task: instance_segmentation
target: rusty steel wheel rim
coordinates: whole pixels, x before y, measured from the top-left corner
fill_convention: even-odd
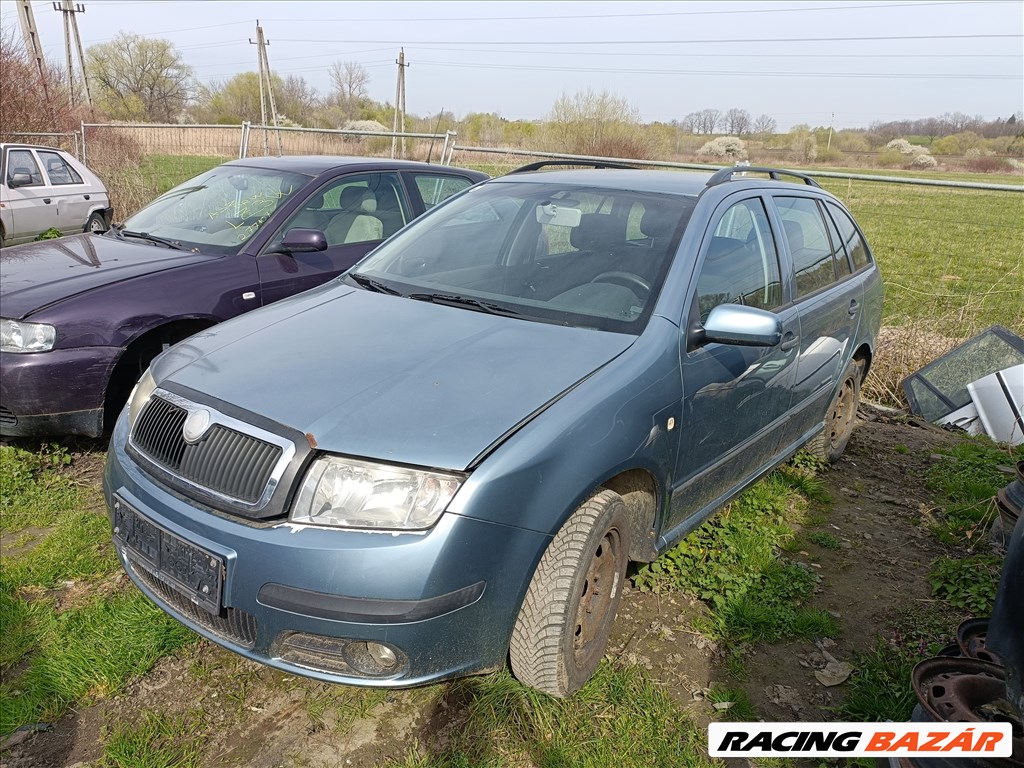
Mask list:
[[[854,382],[848,378],[843,381],[829,420],[829,447],[833,448],[841,443],[850,432],[856,411],[856,404],[854,396]]]
[[[577,659],[586,656],[590,651],[593,640],[603,638],[603,630],[609,619],[619,587],[618,581],[620,577],[618,564],[620,560],[622,543],[618,529],[612,528],[605,533],[590,559],[581,590],[574,631],[574,651]]]

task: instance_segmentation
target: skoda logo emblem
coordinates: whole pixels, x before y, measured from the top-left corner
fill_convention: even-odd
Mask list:
[[[183,425],[183,437],[186,443],[193,444],[199,441],[208,429],[211,421],[211,417],[210,412],[204,409],[194,411],[190,412]]]

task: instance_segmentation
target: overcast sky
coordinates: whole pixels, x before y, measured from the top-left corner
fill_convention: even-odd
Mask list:
[[[405,46],[407,109],[414,114],[493,112],[510,119],[544,118],[560,95],[590,88],[628,98],[646,121],[669,121],[704,108],[738,108],[775,117],[781,130],[800,123],[841,127],[865,127],[873,121],[933,116],[952,111],[1001,119],[1024,107],[1024,2],[1013,0],[835,2],[828,0],[741,2],[337,2],[190,0],[81,0],[87,11],[77,16],[83,47],[106,42],[122,31],[170,40],[203,83],[225,80],[242,71],[256,71],[255,27],[258,19],[265,31],[270,65],[276,73],[301,75],[323,94],[329,89],[328,68],[333,61],[358,61],[371,74],[370,95],[376,100],[394,102],[397,50]],[[48,0],[31,3],[47,57],[64,62],[62,16]],[[3,30],[19,31],[15,1],[0,0]]]

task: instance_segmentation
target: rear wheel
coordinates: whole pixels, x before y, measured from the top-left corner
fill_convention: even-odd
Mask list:
[[[104,216],[99,212],[93,212],[88,219],[83,230],[84,232],[95,233],[102,233],[108,229]]]
[[[552,696],[565,697],[574,693],[591,677],[604,654],[623,587],[629,548],[629,518],[622,498],[613,491],[603,489],[592,496],[577,509],[551,541],[533,576],[514,628],[510,645],[510,658],[514,674],[523,683]]]
[[[862,370],[859,361],[851,361],[844,373],[825,419],[823,431],[808,444],[808,450],[820,458],[831,463],[837,461],[845,450],[853,431],[859,401]]]

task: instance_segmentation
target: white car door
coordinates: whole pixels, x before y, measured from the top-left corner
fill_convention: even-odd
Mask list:
[[[49,194],[51,204],[57,207],[57,228],[65,235],[82,231],[91,211],[95,208],[94,196],[103,190],[98,190],[74,168],[70,160],[57,151],[38,149],[36,153],[50,187]]]
[[[46,182],[33,151],[28,148],[9,148],[5,160],[3,202],[9,213],[4,218],[4,244],[30,241],[38,234],[58,225],[58,210],[50,193],[52,189]]]

